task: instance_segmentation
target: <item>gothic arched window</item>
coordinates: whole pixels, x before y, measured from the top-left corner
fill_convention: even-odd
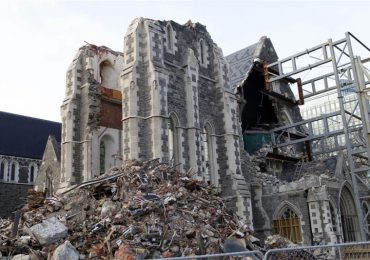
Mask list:
[[[173,49],[173,30],[170,24],[169,23],[166,27],[166,38],[168,51],[170,51],[170,53]]]
[[[209,138],[210,140],[209,132],[207,128],[208,127],[204,127],[201,135],[202,139],[202,151],[203,149],[202,158],[202,163],[203,167],[202,168],[204,180],[207,182],[209,182],[211,181],[210,164],[209,148],[210,142]]]
[[[282,236],[290,240],[295,243],[303,241],[302,240],[301,225],[299,216],[297,214],[293,209],[288,206],[284,206],[280,211],[280,213],[277,217],[277,218],[273,220],[273,232]]]
[[[12,161],[14,162],[11,162],[10,169],[10,173],[8,175],[8,181],[13,182],[18,182],[18,175],[19,167],[17,162],[16,161]]]
[[[104,173],[106,169],[105,168],[105,144],[103,140],[101,140],[100,143],[100,174],[103,174]]]
[[[205,62],[205,50],[204,41],[202,38],[200,41],[200,58],[201,64],[204,64]]]
[[[179,164],[180,160],[180,155],[179,148],[180,150],[179,137],[179,131],[178,129],[179,121],[176,114],[172,112],[168,122],[168,130],[169,128],[168,137],[168,143],[169,161],[174,163],[172,164],[176,165]]]
[[[201,134],[201,150],[202,172],[204,181],[208,182],[213,185],[217,187],[218,185],[218,181],[219,177],[217,176],[216,169],[215,148],[214,146],[215,144],[213,140],[213,136],[214,132],[213,128],[210,123],[206,123],[203,128]]]
[[[117,89],[119,88],[118,84],[118,80],[119,74],[114,67],[110,61],[106,60],[102,62],[101,62],[99,66],[99,82],[101,85],[101,86],[112,89]]]
[[[33,164],[30,164],[29,168],[28,181],[30,183],[34,183],[35,180],[37,175],[37,165],[35,163],[31,163]]]
[[[352,193],[346,185],[341,191],[340,202],[340,206],[341,220],[344,242],[360,241],[360,227],[356,210],[354,199]]]
[[[5,180],[6,172],[5,173],[6,169],[6,162],[5,160],[1,160],[0,163],[0,181],[4,181]]]
[[[100,174],[104,173],[109,169],[116,165],[116,160],[119,152],[118,150],[119,148],[118,141],[115,137],[115,136],[108,133],[106,133],[101,137],[100,142],[100,148],[99,159],[100,163],[99,170]]]

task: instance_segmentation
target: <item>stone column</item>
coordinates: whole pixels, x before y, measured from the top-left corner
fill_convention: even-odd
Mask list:
[[[192,49],[188,49],[187,57],[185,79],[186,105],[187,126],[187,130],[189,153],[189,165],[192,169],[200,174],[200,170],[198,162],[198,154],[200,154],[200,135],[199,116],[198,93],[198,89],[199,67],[197,59]]]
[[[226,163],[228,167],[226,173],[219,173],[222,174],[227,174],[226,178],[230,178],[232,181],[231,193],[235,194],[235,199],[237,214],[244,219],[247,220],[251,227],[253,227],[253,220],[250,188],[245,180],[241,170],[240,152],[243,148],[240,144],[240,127],[239,120],[237,116],[237,101],[234,93],[233,93],[228,85],[227,78],[227,63],[222,53],[222,50],[214,45],[216,84],[216,89],[222,93],[221,100],[220,100],[223,105],[222,111],[223,117],[219,120],[223,120],[225,133],[222,137],[225,145],[227,159]]]
[[[123,126],[122,149],[123,160],[134,159],[139,159],[140,150],[139,143],[139,121],[143,119],[140,118],[138,113],[139,107],[138,88],[142,87],[137,84],[139,76],[137,72],[138,66],[140,65],[138,61],[139,57],[139,51],[138,51],[140,40],[139,36],[142,32],[142,19],[139,18],[134,20],[131,24],[125,36],[124,55],[124,66],[121,75],[120,83],[122,91],[122,122]]]
[[[325,185],[320,187],[314,187],[309,190],[307,200],[309,210],[311,225],[311,230],[313,238],[313,242],[316,244],[321,244],[336,243],[337,241],[336,236],[333,230],[333,226],[331,220],[330,204]]]
[[[73,156],[78,154],[79,146],[79,134],[78,130],[80,126],[79,121],[79,111],[80,107],[79,103],[80,99],[81,75],[81,65],[80,56],[82,52],[81,50],[67,71],[67,76],[66,97],[63,102],[61,108],[62,127],[61,150],[61,174],[60,183],[58,188],[62,189],[76,183],[76,178],[75,174],[78,169],[79,162],[77,161],[79,156]]]

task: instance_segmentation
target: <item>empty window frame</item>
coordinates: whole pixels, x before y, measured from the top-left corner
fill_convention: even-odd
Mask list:
[[[8,174],[8,179],[7,177],[8,182],[18,182],[19,166],[17,162],[16,161],[12,161],[10,165],[10,172]]]
[[[36,164],[35,163],[31,163],[29,166],[28,173],[28,182],[30,183],[34,183],[37,175],[37,171],[38,169]]]
[[[5,181],[7,174],[7,161],[5,160],[0,160],[0,181]]]
[[[290,208],[290,207],[286,206],[285,207],[281,212],[277,219],[273,220],[273,233],[278,234],[284,237],[285,237],[295,243],[302,242],[301,225],[299,216]]]
[[[168,52],[172,52],[174,48],[173,31],[172,27],[169,23],[166,27],[166,36],[167,48]]]
[[[179,121],[177,116],[175,113],[171,113],[169,118],[168,125],[168,154],[170,163],[174,165],[178,165],[180,162],[180,141],[179,126]]]

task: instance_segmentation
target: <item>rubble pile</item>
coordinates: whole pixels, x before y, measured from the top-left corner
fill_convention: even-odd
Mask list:
[[[322,160],[307,162],[306,161],[302,170],[302,175],[303,177],[309,175],[315,175],[320,176],[324,175],[328,178],[333,176],[333,174],[335,171],[335,160],[334,163],[334,167],[329,164],[334,160],[329,159],[329,160],[324,161]]]
[[[274,187],[279,187],[279,185],[282,185],[287,183],[287,182],[280,180],[276,177],[268,173],[256,172],[257,173],[253,175],[253,181],[262,184],[262,186],[272,185]]]
[[[277,177],[268,172],[266,165],[266,158],[268,153],[272,151],[272,147],[266,143],[263,147],[258,150],[252,155],[248,155],[250,159],[251,164],[253,165],[254,169],[255,170],[251,171],[252,174],[252,178],[253,182],[259,183],[263,186],[267,186],[280,187],[278,186],[284,184],[287,182],[277,178]]]
[[[265,241],[265,245],[267,249],[280,248],[292,248],[297,247],[297,244],[294,243],[286,238],[279,235],[270,235],[272,236],[268,236]]]
[[[72,188],[53,198],[45,198],[44,193],[31,192],[26,205],[22,210],[18,226],[9,220],[0,221],[0,252],[5,256],[20,254],[30,255],[32,259],[76,259],[80,258],[115,259],[154,258],[208,254],[224,252],[225,241],[234,239],[245,240],[245,244],[250,244],[251,229],[224,205],[223,200],[210,185],[194,179],[191,172],[181,174],[175,168],[155,160],[142,162],[130,161],[120,168],[114,168],[97,179],[90,180]]]
[[[290,250],[278,252],[275,252],[271,254],[269,259],[280,260],[300,259],[303,260],[330,260],[339,259],[339,254],[337,258],[336,255],[338,252],[330,248],[315,248],[311,249],[304,249]],[[267,237],[265,241],[265,246],[266,250],[278,248],[294,248],[299,246],[286,238],[279,235],[273,235]]]

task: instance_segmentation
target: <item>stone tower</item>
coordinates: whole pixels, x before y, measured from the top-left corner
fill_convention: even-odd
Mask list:
[[[215,44],[204,26],[190,21],[183,26],[171,21],[160,21],[138,18],[131,23],[125,36],[123,54],[106,48],[87,45],[80,49],[67,73],[67,94],[62,106],[63,133],[62,138],[62,181],[64,186],[77,183],[93,178],[108,167],[121,164],[121,160],[135,159],[142,160],[158,158],[162,161],[173,163],[181,171],[192,170],[197,178],[210,182],[223,194],[229,206],[251,222],[251,206],[249,188],[242,174],[241,152],[242,148],[241,133],[236,97],[228,83],[228,65],[219,47]]]
[[[221,50],[213,41],[203,25],[196,23],[189,22],[182,26],[173,22],[159,21],[140,18],[132,22],[125,36],[124,51],[124,63],[121,75],[122,101],[123,112],[122,116],[123,128],[123,159],[144,159],[159,158],[163,161],[172,161],[181,170],[186,171],[192,168],[197,174],[198,178],[204,179],[220,189],[224,195],[228,196],[241,215],[249,215],[250,199],[247,185],[242,174],[240,155],[241,150],[240,127],[235,96],[228,83],[228,66]]]

